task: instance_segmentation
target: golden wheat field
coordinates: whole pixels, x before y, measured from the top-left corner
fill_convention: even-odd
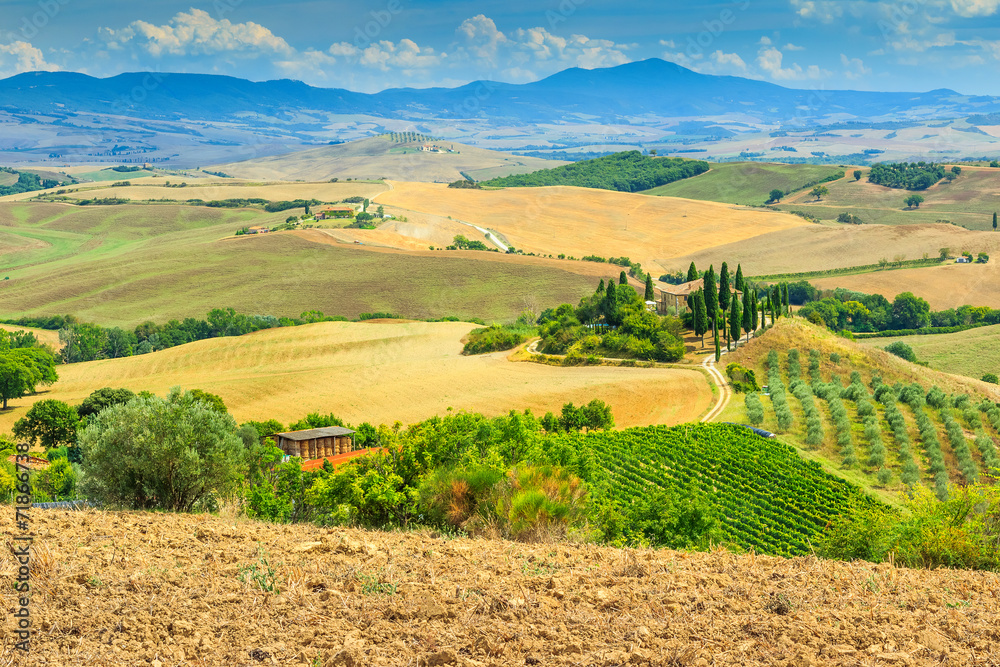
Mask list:
[[[500,190],[478,190],[450,189],[443,185],[424,183],[393,183],[393,189],[379,196],[379,202],[400,208],[451,217],[498,232],[517,249],[542,254],[626,256],[648,268],[664,267],[665,259],[731,242],[741,242],[762,234],[798,228],[809,223],[798,217],[770,211],[756,211],[726,204],[571,187],[515,188]]]
[[[123,387],[163,394],[173,387],[198,388],[220,395],[236,419],[293,421],[312,411],[333,412],[350,423],[411,423],[454,409],[495,415],[529,408],[538,415],[559,410],[565,402],[585,403],[597,397],[611,405],[618,427],[654,424],[675,424],[693,420],[708,408],[714,397],[705,376],[693,370],[627,368],[598,366],[567,368],[508,361],[506,353],[462,357],[462,337],[476,326],[466,323],[388,322],[351,323],[333,322],[262,331],[244,336],[200,341],[148,355],[59,366],[60,380],[47,391],[11,403],[16,408],[0,415],[0,429],[6,430],[37,400],[52,398],[76,404],[99,387]]]
[[[386,186],[379,183],[361,182],[314,182],[302,183],[280,182],[266,183],[239,181],[228,179],[208,181],[175,179],[171,182],[175,185],[182,182],[188,183],[185,187],[166,186],[167,178],[145,178],[129,186],[103,187],[82,187],[65,195],[77,199],[104,198],[116,198],[140,201],[163,200],[186,201],[190,199],[199,199],[207,201],[235,198],[258,198],[276,201],[316,199],[325,202],[336,202],[351,196],[371,197],[386,190]]]

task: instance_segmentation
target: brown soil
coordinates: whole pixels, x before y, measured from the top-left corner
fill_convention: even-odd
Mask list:
[[[281,526],[207,516],[33,510],[35,535],[31,609],[35,633],[29,656],[13,649],[14,617],[3,614],[1,665],[515,665],[996,665],[1000,628],[1000,582],[995,574],[955,571],[920,571],[818,560],[609,548],[563,543],[536,545],[470,539],[445,540],[432,533],[376,533],[299,525]],[[265,592],[240,572],[251,564],[265,570],[272,567],[279,594]],[[15,607],[13,591],[6,585],[2,593],[5,610]],[[3,578],[12,581],[15,570],[10,557],[3,559]],[[6,533],[14,529],[9,507],[1,520]]]

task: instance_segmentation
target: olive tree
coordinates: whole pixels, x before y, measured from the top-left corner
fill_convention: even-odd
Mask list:
[[[236,422],[230,415],[217,411],[188,392],[174,387],[166,397],[140,396],[127,403],[109,406],[96,415],[77,436],[84,460],[84,494],[92,499],[136,509],[165,509],[175,511],[189,511],[235,489],[240,479],[246,455],[245,445],[238,433]]]

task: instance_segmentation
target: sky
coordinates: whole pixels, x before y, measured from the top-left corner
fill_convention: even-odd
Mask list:
[[[516,0],[477,2],[414,0],[203,0],[0,0],[0,78],[35,69],[75,71],[101,77],[134,71],[220,73],[255,80],[291,78],[313,85],[371,92],[394,87],[455,86],[481,79],[519,83],[534,81],[570,67],[607,67],[657,56],[703,73],[749,77],[795,88],[918,91],[948,88],[967,94],[1000,95],[1000,0],[738,0],[731,2],[647,0]]]

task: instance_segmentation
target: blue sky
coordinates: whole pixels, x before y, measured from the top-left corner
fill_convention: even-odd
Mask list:
[[[98,77],[139,70],[217,73],[257,80],[291,77],[313,85],[371,92],[391,87],[453,86],[482,78],[520,83],[535,80],[572,66],[593,68],[659,56],[705,73],[744,76],[802,88],[923,91],[948,87],[964,93],[1000,95],[1000,0],[738,0],[734,2],[685,2],[634,0],[626,4],[605,0],[518,0],[470,3],[421,0],[305,0],[289,2],[266,0],[153,0],[0,0],[0,77],[37,69],[81,71]]]

